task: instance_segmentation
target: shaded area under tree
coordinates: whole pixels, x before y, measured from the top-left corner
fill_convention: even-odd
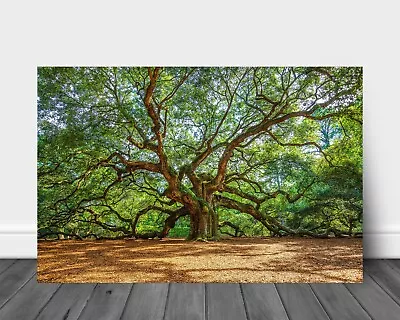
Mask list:
[[[247,239],[234,239],[217,242],[186,242],[181,239],[155,240],[140,240],[136,241],[126,240],[78,241],[71,240],[59,241],[38,241],[38,281],[43,282],[229,282],[241,283],[250,282],[256,283],[268,282],[362,282],[363,264],[362,243],[361,239],[311,239],[286,237],[287,238]]]

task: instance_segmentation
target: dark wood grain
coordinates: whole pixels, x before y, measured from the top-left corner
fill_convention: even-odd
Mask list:
[[[205,285],[201,284],[171,283],[170,286],[166,309],[164,319],[169,320],[183,319],[188,320],[205,320]]]
[[[400,273],[393,269],[389,264],[382,260],[376,260],[374,261],[368,260],[364,262],[365,273],[372,277],[375,282],[379,284],[380,287],[384,289],[399,305],[400,303]]]
[[[368,313],[373,319],[398,320],[400,313],[400,307],[368,274],[364,274],[364,280],[362,284],[347,284],[345,285],[362,306]]]
[[[400,259],[395,259],[397,260],[391,259],[385,259],[387,260],[383,260],[387,263],[393,267],[393,268],[399,272],[400,272]],[[371,260],[374,261],[378,261],[376,260]]]
[[[249,320],[284,320],[288,319],[287,315],[277,291],[274,284],[241,284],[242,292],[247,310]]]
[[[81,320],[88,320],[92,319],[101,320],[119,320],[124,309],[125,304],[132,287],[132,284],[98,284],[94,290],[84,309],[83,310],[78,319]]]
[[[79,316],[84,308],[90,296],[94,289],[95,284],[63,284],[59,290],[55,294],[49,302],[41,312],[36,320],[76,320]]]
[[[370,320],[371,318],[359,304],[355,298],[351,294],[343,284],[311,284],[312,289],[323,307],[329,316],[331,320],[355,320],[353,319],[362,320]]]
[[[1,288],[0,293],[0,308],[19,290],[32,278],[36,271],[36,260],[19,260],[3,271],[0,275],[0,284]]]
[[[276,287],[288,315],[291,320],[320,320],[327,319],[329,320],[328,316],[308,284],[277,284]]]
[[[165,309],[168,290],[168,284],[162,283],[158,284],[144,283],[142,284],[135,284],[127,301],[121,320],[162,320],[164,315]]]
[[[208,320],[242,320],[246,319],[246,315],[244,303],[239,284],[224,284],[215,283],[211,284],[206,284],[206,292]]]
[[[34,320],[41,310],[51,298],[60,286],[60,284],[47,284],[37,283],[36,276],[33,277],[0,309],[0,319],[5,320],[13,319]]]
[[[12,259],[7,259],[3,260],[0,260],[0,274],[10,267],[11,265],[17,261],[18,260]]]

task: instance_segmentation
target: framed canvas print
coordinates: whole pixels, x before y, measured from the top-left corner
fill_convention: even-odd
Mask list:
[[[363,282],[362,244],[363,201],[362,142],[362,68],[334,66],[236,67],[43,67],[37,69],[38,103],[37,134],[38,152],[37,165],[38,187],[38,281],[67,283],[106,282],[220,282],[247,283],[290,282]]]

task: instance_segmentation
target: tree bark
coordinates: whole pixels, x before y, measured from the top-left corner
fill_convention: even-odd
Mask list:
[[[210,211],[210,216],[209,214],[210,220],[210,238],[213,240],[219,240],[219,227],[218,229],[219,223],[219,218],[216,211],[214,207],[212,207],[212,209]]]
[[[206,240],[207,238],[208,218],[208,212],[202,208],[197,209],[199,210],[195,210],[190,213],[190,233],[188,239],[189,240]]]
[[[199,217],[194,210],[191,212],[190,213],[190,232],[188,238],[188,240],[196,240],[199,234]]]
[[[209,211],[208,209],[204,204],[201,209],[198,213],[199,215],[199,230],[196,241],[197,240],[206,240],[208,235],[207,233],[208,227],[208,221]]]

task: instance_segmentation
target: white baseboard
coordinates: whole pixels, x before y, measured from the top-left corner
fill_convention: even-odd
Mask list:
[[[37,258],[37,241],[36,226],[28,225],[3,225],[0,226],[0,258]],[[363,243],[364,249],[364,258],[375,259],[400,259],[400,233],[380,233],[364,233]]]
[[[396,233],[364,233],[363,243],[364,249],[364,258],[375,259],[400,259],[400,232]]]
[[[37,240],[36,225],[20,224],[0,224],[0,258],[37,258]]]
[[[0,234],[0,258],[6,259],[7,258],[14,258],[12,259],[21,258],[37,258],[37,240],[36,233],[32,234],[13,234],[9,233],[7,234]]]

